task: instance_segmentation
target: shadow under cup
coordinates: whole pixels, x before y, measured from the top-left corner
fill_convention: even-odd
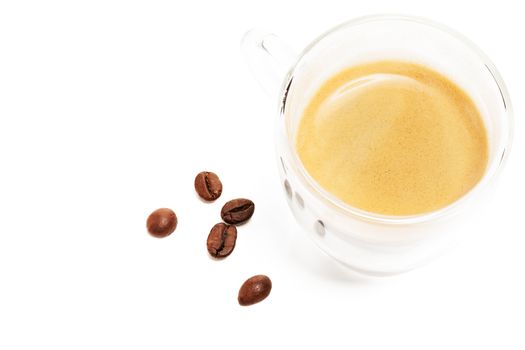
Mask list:
[[[359,272],[375,275],[389,275],[408,271],[437,256],[447,246],[451,239],[463,230],[468,229],[469,215],[476,212],[476,205],[482,202],[479,197],[485,194],[500,169],[511,142],[512,129],[510,101],[503,82],[492,63],[480,50],[464,37],[438,24],[418,18],[395,16],[373,16],[347,22],[323,35],[306,48],[286,77],[281,94],[280,116],[277,127],[277,150],[280,161],[279,168],[282,181],[291,208],[297,220],[320,248],[345,265]],[[384,60],[399,60],[422,64],[446,76],[464,90],[472,99],[480,112],[486,128],[489,145],[489,154],[486,172],[478,184],[463,197],[446,207],[433,212],[410,216],[386,216],[364,211],[346,204],[327,192],[312,179],[302,165],[294,149],[296,132],[304,110],[312,97],[326,80],[346,68],[365,63]]]

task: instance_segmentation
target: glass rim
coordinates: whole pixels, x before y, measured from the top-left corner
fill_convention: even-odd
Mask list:
[[[288,140],[287,144],[294,168],[298,170],[299,176],[318,198],[333,206],[344,213],[368,221],[386,224],[413,224],[431,221],[447,216],[455,212],[473,197],[491,184],[500,172],[507,158],[511,147],[513,135],[513,112],[509,94],[502,77],[488,56],[475,44],[469,39],[460,33],[440,23],[422,17],[394,14],[375,14],[356,18],[342,23],[323,33],[311,42],[300,54],[288,72],[282,86],[279,112],[285,124],[286,134]],[[469,191],[453,202],[446,206],[433,211],[410,215],[388,215],[371,212],[347,204],[320,186],[310,175],[304,167],[293,147],[289,139],[288,129],[284,115],[288,92],[294,77],[296,69],[308,53],[314,49],[318,43],[331,34],[345,28],[369,22],[382,21],[385,20],[396,21],[413,22],[428,26],[446,33],[458,40],[475,54],[488,70],[500,92],[505,112],[503,113],[506,118],[507,126],[507,132],[503,134],[502,145],[493,159],[488,165],[482,178]]]

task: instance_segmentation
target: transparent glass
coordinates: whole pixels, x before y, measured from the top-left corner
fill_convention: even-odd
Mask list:
[[[379,15],[355,19],[340,25],[317,38],[297,56],[273,34],[255,30],[248,32],[243,39],[242,48],[249,64],[262,86],[276,101],[278,108],[276,127],[276,145],[279,167],[283,188],[294,216],[317,245],[329,255],[353,270],[372,275],[390,275],[408,271],[438,256],[455,236],[466,230],[492,186],[508,155],[512,138],[512,114],[510,101],[504,82],[495,67],[483,52],[462,35],[440,24],[422,18],[392,15]],[[483,178],[471,191],[451,205],[433,212],[410,216],[387,216],[364,211],[342,202],[319,186],[304,169],[295,151],[295,132],[304,109],[312,96],[329,77],[349,66],[383,59],[396,59],[424,64],[447,76],[466,91],[478,106],[485,123],[489,140],[489,163]]]

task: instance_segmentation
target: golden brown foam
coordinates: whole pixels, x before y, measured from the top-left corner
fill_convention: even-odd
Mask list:
[[[436,210],[454,202],[475,186],[484,174],[488,158],[488,144],[486,132],[481,116],[474,103],[464,91],[443,75],[422,65],[399,61],[381,61],[348,68],[337,74],[324,83],[305,109],[296,134],[296,150],[307,172],[326,190],[350,205],[371,212],[390,215],[412,215]]]

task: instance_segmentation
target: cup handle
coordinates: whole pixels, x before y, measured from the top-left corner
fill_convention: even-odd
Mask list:
[[[245,34],[241,42],[241,49],[247,63],[254,76],[268,96],[273,99],[277,99],[285,77],[297,57],[296,53],[280,39],[274,34],[258,29],[252,29]]]

